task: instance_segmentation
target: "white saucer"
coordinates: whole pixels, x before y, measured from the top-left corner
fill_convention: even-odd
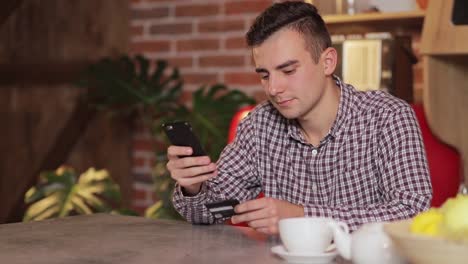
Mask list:
[[[291,263],[324,264],[331,263],[338,254],[335,248],[330,251],[318,254],[307,254],[291,253],[286,250],[282,245],[278,245],[271,248],[271,252],[278,255],[288,262]]]

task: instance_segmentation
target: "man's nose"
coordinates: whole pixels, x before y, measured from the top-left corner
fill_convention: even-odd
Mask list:
[[[278,94],[283,92],[285,88],[284,82],[281,80],[277,78],[271,78],[271,76],[268,85],[268,91],[271,96],[275,96]]]

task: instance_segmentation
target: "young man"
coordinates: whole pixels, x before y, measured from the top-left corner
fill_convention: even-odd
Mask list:
[[[332,48],[329,34],[322,19],[314,6],[301,2],[285,2],[275,4],[263,12],[256,20],[247,34],[247,43],[251,47],[256,69],[268,99],[253,110],[240,124],[235,141],[225,148],[216,165],[207,157],[176,158],[191,153],[191,148],[171,146],[168,150],[169,161],[167,167],[177,184],[173,199],[175,208],[191,223],[212,223],[217,222],[205,208],[204,203],[234,198],[241,202],[234,210],[239,214],[232,217],[234,223],[244,222],[261,232],[274,234],[278,232],[277,222],[283,218],[309,216],[328,217],[347,222],[353,230],[365,222],[384,221],[408,218],[429,207],[432,193],[425,154],[418,125],[411,108],[405,102],[383,92],[359,92],[333,75],[337,62],[337,51]],[[261,191],[265,193],[265,198],[254,199]]]

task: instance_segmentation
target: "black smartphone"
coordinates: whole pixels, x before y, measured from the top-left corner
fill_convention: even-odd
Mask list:
[[[183,121],[179,121],[175,122],[165,123],[162,125],[165,132],[171,143],[176,146],[188,146],[192,148],[193,152],[191,156],[205,156],[207,155],[202,146],[198,138],[193,131],[192,127],[189,122]]]

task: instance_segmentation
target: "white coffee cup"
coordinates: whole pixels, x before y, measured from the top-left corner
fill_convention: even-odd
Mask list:
[[[308,254],[317,254],[325,252],[330,245],[333,239],[333,232],[329,224],[331,222],[341,225],[347,225],[329,218],[311,217],[299,217],[297,218],[286,218],[279,221],[279,233],[282,242],[287,251],[291,253]]]

